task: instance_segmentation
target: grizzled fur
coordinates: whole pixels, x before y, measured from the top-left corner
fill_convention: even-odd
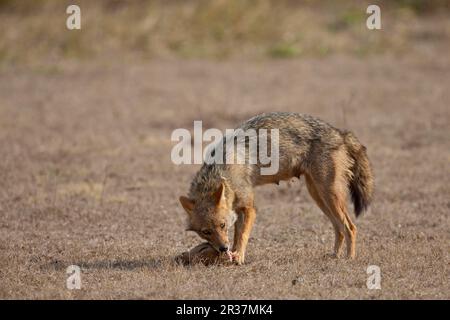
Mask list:
[[[346,194],[350,193],[357,217],[368,206],[372,198],[373,186],[372,172],[366,153],[366,149],[351,132],[338,129],[321,120],[308,115],[283,112],[278,112],[258,115],[241,124],[238,128],[245,130],[252,129],[267,129],[270,142],[270,129],[279,129],[279,171],[273,175],[260,175],[261,165],[259,161],[255,164],[204,164],[192,181],[188,197],[180,200],[187,211],[190,210],[190,219],[193,230],[200,232],[203,223],[213,234],[217,227],[225,222],[227,212],[235,211],[238,215],[234,245],[238,256],[243,256],[249,234],[254,217],[254,187],[269,183],[275,183],[304,175],[309,191],[318,205],[330,219],[335,229],[336,237],[335,250],[338,255],[344,236],[347,241],[348,255],[354,257],[354,242],[356,235],[356,229],[347,213],[346,204]],[[200,234],[216,248],[228,246],[228,240],[223,231],[215,240]],[[216,222],[219,203],[221,208],[220,223]],[[242,264],[243,258],[236,262]],[[226,232],[230,225],[226,224]]]

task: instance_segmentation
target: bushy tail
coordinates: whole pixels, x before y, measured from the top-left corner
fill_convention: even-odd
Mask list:
[[[350,192],[354,207],[356,217],[358,217],[362,212],[366,210],[372,200],[373,190],[373,177],[370,163],[366,153],[366,149],[351,132],[343,132],[343,136],[348,153],[353,160],[353,166],[351,167],[352,175],[349,185]]]

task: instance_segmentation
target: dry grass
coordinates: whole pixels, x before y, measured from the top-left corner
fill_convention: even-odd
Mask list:
[[[449,7],[447,1],[406,0],[381,2],[383,31],[368,32],[365,25],[367,7],[372,1],[347,0],[343,1],[323,1],[318,4],[314,1],[264,0],[251,1],[233,0],[205,1],[139,1],[135,0],[123,1],[78,1],[82,15],[82,29],[78,31],[68,31],[65,26],[66,15],[65,10],[70,1],[41,0],[32,2],[24,0],[12,1],[0,0],[0,28],[2,32],[0,39],[0,61],[3,65],[28,63],[35,64],[65,60],[89,60],[93,58],[124,60],[176,57],[225,59],[230,58],[254,58],[271,57],[278,58],[327,56],[336,52],[364,56],[387,52],[401,56],[406,53],[414,52],[428,54],[423,42],[432,42],[447,50],[450,37]],[[418,29],[417,19],[423,21]]]
[[[0,298],[303,298],[430,298],[449,299],[449,177],[448,172],[450,123],[448,81],[450,70],[449,58],[436,56],[433,60],[411,58],[401,61],[380,57],[362,61],[343,57],[284,61],[240,62],[155,61],[144,64],[123,65],[63,64],[56,71],[10,68],[0,72],[0,277]],[[368,148],[376,176],[376,196],[371,212],[359,219],[358,258],[354,261],[336,260],[326,256],[332,249],[333,235],[331,225],[308,197],[303,181],[261,188],[257,194],[258,218],[249,246],[248,263],[241,267],[182,267],[171,264],[171,257],[200,243],[197,237],[184,231],[184,213],[177,201],[178,196],[186,192],[196,166],[174,166],[170,160],[170,132],[179,127],[191,128],[193,119],[202,119],[208,127],[230,127],[256,113],[275,110],[294,111],[313,114],[341,127],[352,128]],[[67,291],[65,269],[70,263],[82,266],[82,290]],[[366,267],[371,264],[380,265],[382,272],[382,290],[371,291],[366,288]]]

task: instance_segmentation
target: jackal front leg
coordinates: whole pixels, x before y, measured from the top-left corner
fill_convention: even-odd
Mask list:
[[[252,207],[245,207],[237,210],[238,218],[235,225],[235,231],[233,249],[233,258],[236,263],[240,265],[244,263],[245,257],[245,253],[248,241],[252,228],[256,215],[256,210]]]

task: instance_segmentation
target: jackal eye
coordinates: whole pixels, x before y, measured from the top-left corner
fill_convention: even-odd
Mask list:
[[[207,236],[211,235],[211,231],[207,230],[202,230],[202,233]]]
[[[224,229],[225,227],[225,223],[221,223],[220,226],[221,229]]]

